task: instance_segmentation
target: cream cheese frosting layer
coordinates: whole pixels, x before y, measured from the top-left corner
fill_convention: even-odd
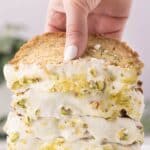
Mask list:
[[[89,58],[85,59],[80,59],[80,61],[75,60],[71,62],[67,63],[54,65],[55,64],[50,64],[42,68],[38,67],[36,64],[28,65],[20,64],[19,68],[15,68],[11,65],[6,65],[4,69],[4,73],[6,78],[8,87],[12,89],[16,95],[21,95],[28,91],[25,97],[27,96],[26,112],[31,114],[33,116],[35,109],[33,108],[40,109],[41,115],[45,117],[45,114],[49,116],[54,115],[53,108],[50,106],[56,106],[56,115],[60,115],[58,111],[62,105],[68,105],[68,107],[72,107],[72,104],[75,105],[73,113],[77,114],[81,114],[98,116],[106,118],[115,118],[120,115],[120,112],[123,112],[133,119],[138,120],[141,118],[144,109],[143,96],[140,89],[137,84],[138,80],[138,75],[135,69],[129,68],[122,68],[118,66],[108,65],[102,60],[94,59],[96,58]],[[24,112],[18,108],[20,107],[15,106],[15,100],[12,105],[16,110]],[[21,97],[15,97],[16,100],[21,99]],[[85,105],[85,107],[80,107]]]
[[[47,141],[52,140],[58,137],[63,137],[65,140],[70,142],[82,139],[83,140],[87,140],[89,139],[94,141],[97,143],[109,142],[112,143],[118,143],[124,145],[129,145],[135,143],[142,143],[143,141],[143,128],[141,124],[141,123],[132,120],[127,118],[121,118],[114,121],[108,121],[102,118],[86,116],[82,117],[64,117],[60,119],[54,118],[39,118],[39,120],[38,121],[34,121],[27,117],[20,117],[18,116],[14,113],[10,113],[7,122],[5,126],[5,130],[9,136],[10,135],[15,133],[19,134],[17,135],[22,138],[28,134],[35,138],[40,138],[45,141],[46,140]]]
[[[50,64],[44,65],[46,66],[42,68],[35,64],[20,64],[18,68],[15,68],[13,65],[9,64],[5,65],[4,69],[4,73],[7,83],[8,87],[15,91],[16,90],[18,89],[27,87],[27,86],[36,82],[46,80],[50,80],[51,82],[55,81],[59,79],[69,78],[76,75],[85,75],[87,80],[89,81],[93,80],[94,81],[103,81],[106,79],[111,80],[111,82],[116,81],[121,82],[124,84],[128,83],[129,84],[136,84],[136,83],[138,79],[138,72],[133,68],[122,68],[119,66],[109,65],[101,59],[92,58],[88,58],[84,59],[81,58],[81,59],[68,62],[69,63],[57,64]],[[35,80],[35,79],[39,79],[40,80]]]
[[[68,142],[64,141],[64,139],[60,137],[55,139],[51,141],[44,141],[38,138],[36,138],[30,137],[29,135],[24,138],[23,138],[18,139],[18,141],[14,142],[11,141],[11,137],[8,137],[7,141],[8,145],[7,149],[10,150],[141,150],[141,145],[139,144],[134,144],[125,146],[118,144],[113,143],[109,143],[101,144],[95,143],[92,141],[86,141],[80,140],[72,142]]]
[[[134,90],[130,91],[132,92],[120,93],[110,99],[108,98],[106,99],[104,98],[108,96],[100,95],[96,95],[85,97],[75,97],[75,96],[71,94],[61,93],[50,93],[47,91],[42,90],[41,86],[45,86],[43,84],[39,87],[37,86],[27,91],[22,95],[15,95],[13,96],[13,100],[11,104],[12,108],[19,114],[23,115],[27,115],[33,119],[37,120],[37,117],[59,117],[66,115],[82,115],[82,116],[86,115],[102,117],[108,119],[114,119],[121,116],[122,117],[128,116],[133,119],[138,120],[141,118],[144,109],[143,96],[140,92]],[[130,97],[130,100],[127,98]],[[66,111],[66,113],[63,112]]]

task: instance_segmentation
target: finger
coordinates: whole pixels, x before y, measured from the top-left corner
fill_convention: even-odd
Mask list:
[[[122,34],[123,30],[127,20],[127,17],[114,17],[105,15],[101,15],[91,14],[88,19],[89,21],[88,20],[89,32],[91,33],[95,33],[107,36],[114,38],[120,38]]]
[[[75,1],[78,3],[74,3],[74,1],[72,0],[73,1],[68,0],[64,0],[64,6],[66,13],[66,42],[64,56],[64,61],[67,61],[75,58],[81,56],[84,52],[86,47],[88,35],[87,22],[88,11],[87,10],[82,4],[78,4],[79,1]]]
[[[89,34],[96,34],[97,18],[98,19],[95,14],[92,13],[88,15],[88,30]]]
[[[110,33],[100,34],[103,36],[109,38],[111,38],[119,40],[121,39],[123,32],[123,30],[118,30],[120,31],[115,31]]]
[[[118,31],[123,29],[125,24],[127,20],[127,17],[115,17],[109,16],[105,15],[107,16],[102,16],[99,18],[97,17],[96,25],[96,29],[98,33],[106,33]]]
[[[65,24],[66,20],[65,17],[66,19],[65,15],[62,1],[58,0],[50,0],[48,9],[47,14],[46,22],[45,27],[45,31],[48,32],[53,32],[64,31],[65,29]]]
[[[54,11],[51,11],[49,16],[46,22],[45,31],[48,32],[52,32],[65,31],[66,17],[64,13],[62,13],[52,10]]]
[[[131,0],[124,0],[126,1],[120,0],[102,0],[102,1],[99,6],[100,7],[98,7],[93,11],[100,14],[106,14],[112,16],[125,17],[129,16],[131,7],[133,1]]]

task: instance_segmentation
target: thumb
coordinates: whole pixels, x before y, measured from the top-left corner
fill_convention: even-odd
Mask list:
[[[64,0],[64,7],[66,14],[66,42],[64,54],[64,61],[67,61],[75,58],[81,56],[84,52],[86,47],[88,35],[88,27],[87,23],[88,9],[86,9],[84,4],[82,5],[80,1],[68,0]]]

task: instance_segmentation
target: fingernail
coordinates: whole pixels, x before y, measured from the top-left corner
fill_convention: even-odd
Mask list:
[[[73,59],[77,56],[78,49],[77,46],[73,45],[71,45],[67,47],[66,48],[64,52],[64,60],[65,62]]]

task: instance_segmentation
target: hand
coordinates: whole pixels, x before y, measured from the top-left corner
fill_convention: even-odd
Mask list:
[[[67,61],[81,56],[84,52],[87,44],[88,34],[99,34],[104,36],[107,37],[118,39],[120,39],[126,22],[127,21],[132,0],[50,0],[46,25],[46,30],[47,32],[51,32],[66,31],[66,42],[64,56],[64,60]]]

